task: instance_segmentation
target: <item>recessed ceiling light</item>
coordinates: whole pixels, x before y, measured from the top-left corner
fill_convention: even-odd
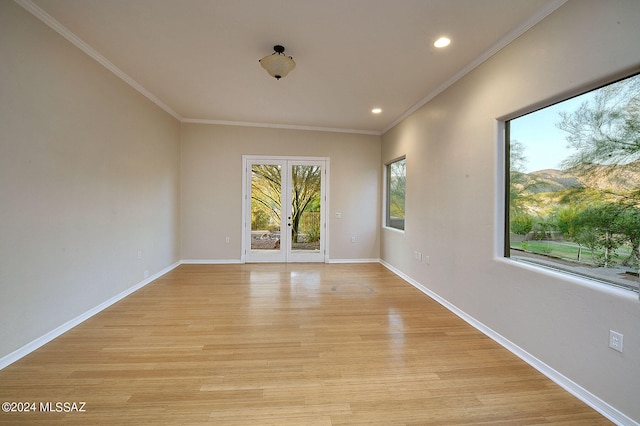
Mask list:
[[[379,114],[383,111],[382,110],[381,108],[375,108],[370,111],[374,114]]]
[[[440,38],[434,42],[434,46],[438,48],[443,48],[447,46],[451,43],[451,40],[449,38],[445,37],[442,37]]]

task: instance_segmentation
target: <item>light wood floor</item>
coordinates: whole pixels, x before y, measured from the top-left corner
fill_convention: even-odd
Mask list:
[[[0,413],[0,424],[116,424],[251,425],[456,424],[610,424],[606,419],[485,336],[380,265],[271,264],[269,265],[183,265],[0,372],[0,401],[31,402],[86,402],[85,413]]]

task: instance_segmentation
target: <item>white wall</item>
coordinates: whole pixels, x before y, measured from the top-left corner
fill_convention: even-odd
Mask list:
[[[502,165],[495,120],[543,104],[589,87],[623,71],[640,70],[640,2],[633,0],[620,1],[572,0],[388,132],[382,138],[382,162],[407,154],[406,234],[383,230],[381,237],[381,259],[432,291],[631,418],[640,421],[639,387],[640,379],[640,306],[637,295],[622,291],[610,291],[551,274],[544,274],[515,265],[496,256],[501,250],[501,210],[502,188],[496,184]],[[610,328],[624,334],[624,354],[607,348]],[[417,250],[430,257],[430,264],[415,261],[412,254]]]
[[[637,386],[640,380],[640,307],[637,298],[526,269],[497,258],[501,193],[496,184],[499,168],[496,119],[557,99],[626,70],[640,69],[640,1],[572,0],[523,36],[384,135],[380,152],[380,137],[323,132],[191,124],[180,124],[12,2],[0,2],[0,322],[0,358],[143,280],[144,270],[153,274],[181,259],[240,260],[242,154],[330,157],[330,257],[334,260],[382,259],[639,422]],[[406,233],[380,230],[381,164],[406,153],[407,159],[407,208]],[[609,328],[625,334],[625,353],[617,353],[606,347]],[[414,249],[430,257],[430,265],[413,260]]]
[[[179,123],[13,2],[1,1],[0,7],[0,359],[142,281],[145,270],[153,275],[179,260]]]
[[[304,156],[325,157],[330,158],[329,201],[329,254],[331,260],[370,260],[379,258],[380,188],[380,136],[283,129],[200,124],[183,124],[181,133],[182,145],[182,258],[186,260],[213,261],[237,261],[241,260],[242,210],[242,155]],[[341,212],[341,219],[335,219],[335,212]],[[351,235],[356,235],[356,243],[351,243]],[[224,243],[228,235],[231,242]]]

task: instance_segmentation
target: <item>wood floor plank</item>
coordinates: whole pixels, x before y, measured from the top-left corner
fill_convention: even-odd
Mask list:
[[[487,424],[611,424],[606,419],[504,349],[379,264],[250,264],[242,265],[182,265],[0,372],[0,401],[45,403],[85,402],[85,412],[60,412],[0,413],[0,424],[55,424],[256,425]]]

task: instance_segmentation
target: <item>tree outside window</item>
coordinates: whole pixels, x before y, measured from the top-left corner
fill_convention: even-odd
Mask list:
[[[578,275],[638,292],[640,261],[640,75],[636,75],[563,102],[506,122],[509,153],[507,196],[508,204],[506,211],[508,230],[505,256]]]
[[[406,177],[406,159],[402,158],[391,163],[386,166],[387,192],[386,221],[386,226],[402,230],[404,230],[405,224],[405,199]]]

